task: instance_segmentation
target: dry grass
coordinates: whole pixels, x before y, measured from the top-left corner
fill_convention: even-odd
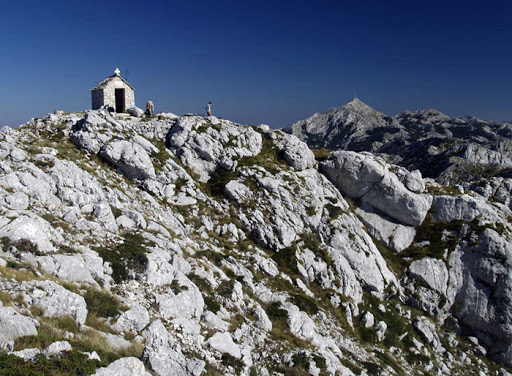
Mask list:
[[[7,293],[3,291],[0,291],[0,300],[4,306],[6,306],[11,305],[13,300],[10,294]]]
[[[30,270],[23,268],[18,269],[16,268],[7,266],[7,267],[0,266],[0,272],[1,276],[7,279],[14,279],[19,282],[33,280],[38,278],[32,270]]]
[[[85,324],[97,330],[104,332],[111,332],[111,328],[110,327],[106,321],[106,319],[98,316],[95,312],[90,312],[87,316],[86,322]]]

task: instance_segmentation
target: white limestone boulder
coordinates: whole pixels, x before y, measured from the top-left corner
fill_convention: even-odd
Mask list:
[[[57,356],[63,353],[64,352],[68,352],[72,351],[72,347],[69,342],[65,341],[56,341],[51,344],[42,351],[42,355],[46,356],[47,357]]]
[[[226,353],[238,359],[242,358],[241,357],[240,347],[234,343],[230,333],[226,332],[216,332],[212,337],[208,339],[207,344],[213,349],[223,354]]]
[[[126,110],[128,114],[132,115],[130,116],[139,117],[139,118],[142,117],[144,115],[144,111],[141,109],[137,107],[133,106],[134,107],[131,107]]]
[[[424,180],[423,180],[421,172],[418,170],[414,170],[414,171],[407,173],[404,180],[404,185],[405,183],[406,188],[413,192],[418,193],[423,193],[426,185]]]
[[[333,184],[344,194],[354,199],[359,199],[405,225],[417,226],[422,223],[432,203],[431,195],[418,194],[408,189],[384,161],[368,153],[358,153],[347,151],[337,151],[330,154],[332,158],[321,163],[321,167]]]
[[[37,327],[40,323],[36,320],[22,315],[11,307],[0,307],[0,340],[13,340],[20,337],[27,336],[33,336],[37,335]]]
[[[38,250],[45,253],[55,251],[54,243],[60,243],[64,240],[61,234],[51,227],[49,223],[41,218],[37,217],[33,218],[23,215],[14,219],[0,228],[0,237],[8,237],[11,241],[28,240],[35,244]]]
[[[388,217],[385,217],[376,213],[372,207],[368,205],[363,205],[360,207],[356,208],[355,212],[368,229],[369,234],[396,252],[400,252],[410,246],[414,240],[416,233],[416,231],[414,227],[402,225]]]
[[[331,153],[331,159],[324,161],[320,164],[322,171],[324,171],[331,182],[344,194],[351,198],[357,199],[363,196],[377,183],[383,179],[386,170],[384,162],[376,159],[369,153],[359,153],[348,151],[337,151]]]
[[[201,323],[207,327],[218,330],[223,332],[227,331],[229,327],[229,323],[221,319],[219,316],[212,312],[208,311],[205,311],[201,318]]]
[[[278,132],[276,143],[277,148],[283,152],[283,156],[287,163],[299,171],[315,166],[315,157],[313,152],[309,148],[306,143],[300,140],[295,136],[286,133]]]
[[[150,320],[149,314],[146,308],[140,306],[136,306],[122,313],[118,318],[116,322],[113,326],[113,329],[119,332],[127,332],[129,331],[138,332],[145,328],[149,324]]]
[[[204,306],[204,300],[201,293],[195,284],[190,281],[186,276],[180,276],[177,280],[181,290],[180,292],[175,293],[171,290],[164,294],[155,294],[155,300],[158,306],[160,314],[165,318],[199,318],[203,312]]]
[[[470,222],[477,217],[483,217],[489,222],[497,223],[501,221],[495,210],[482,199],[469,196],[465,194],[466,195],[452,196],[437,196],[434,198],[432,206],[434,210],[432,216],[435,221],[449,222],[453,220],[460,220]]]
[[[36,361],[39,357],[41,355],[41,351],[37,348],[28,348],[30,349],[25,349],[18,351],[11,352],[8,354],[11,354],[23,359],[27,362],[30,361]]]
[[[216,121],[195,116],[185,116],[179,118],[167,135],[166,142],[173,153],[179,157],[182,163],[193,171],[199,181],[204,182],[208,181],[212,173],[218,168],[230,170],[235,169],[238,159],[257,155],[261,151],[262,143],[262,135],[251,127],[239,125],[226,120],[215,119]]]
[[[398,282],[393,274],[389,269],[385,261],[369,235],[364,231],[363,224],[356,219],[353,215],[342,214],[337,220],[332,222],[333,228],[331,234],[322,234],[331,248],[331,256],[334,262],[338,262],[341,274],[346,276],[347,286],[351,286],[349,292],[354,293],[352,295],[348,294],[346,296],[362,299],[361,285],[365,286],[368,290],[373,291],[379,295],[383,296],[384,292],[387,287],[398,286]],[[345,259],[350,267],[351,272],[343,272],[346,268],[343,258]],[[359,287],[355,285],[351,276],[353,272]]]
[[[430,320],[425,317],[421,316],[417,316],[414,321],[413,325],[417,332],[419,333],[420,337],[436,351],[440,353],[446,352],[442,345],[440,339],[436,331],[436,327]]]
[[[107,161],[120,169],[129,179],[136,180],[142,180],[156,177],[155,170],[150,157],[146,150],[137,143],[124,140],[119,140],[107,144],[100,150],[99,155]]]
[[[83,297],[68,290],[54,282],[50,281],[24,281],[21,286],[24,291],[24,301],[30,305],[36,305],[42,309],[45,317],[61,317],[67,315],[71,315],[78,324],[84,324],[88,313],[86,303]]]
[[[14,192],[13,194],[9,194],[3,197],[4,202],[6,207],[13,210],[24,210],[28,208],[29,202],[29,197],[23,192]]]
[[[442,260],[426,257],[422,259],[413,261],[408,269],[408,274],[413,278],[423,283],[424,283],[432,289],[442,294],[446,293],[449,274],[445,264]]]
[[[415,226],[419,226],[423,221],[432,204],[432,196],[428,195],[420,195],[410,191],[404,186],[392,172],[386,171],[384,177],[371,188],[361,199],[364,202],[381,211],[392,218],[397,220],[405,225]]]
[[[146,345],[143,354],[143,358],[151,368],[156,375],[161,376],[199,376],[203,371],[205,365],[204,361],[196,359],[187,359],[183,354],[179,346],[175,348],[171,346],[169,334],[161,321],[157,320],[150,324],[148,328],[144,330],[143,335],[146,341]]]
[[[450,254],[449,261],[449,281],[446,295],[449,304],[455,307],[454,315],[466,325],[472,328],[475,335],[489,351],[489,356],[496,360],[512,366],[512,307],[511,303],[512,289],[512,245],[506,238],[499,235],[496,231],[487,228],[480,234],[478,246],[467,245],[460,247]]]
[[[52,274],[63,280],[70,282],[82,283],[86,283],[100,287],[94,279],[90,271],[81,255],[66,255],[56,254],[56,255],[36,257],[37,266],[47,273]]]
[[[138,359],[134,357],[127,357],[116,360],[107,367],[97,369],[95,374],[92,376],[152,376],[146,370],[143,362]]]

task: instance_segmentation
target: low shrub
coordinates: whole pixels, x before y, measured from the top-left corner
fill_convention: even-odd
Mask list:
[[[19,376],[32,376],[55,375],[59,376],[86,375],[94,374],[97,368],[108,365],[95,360],[88,359],[88,356],[77,351],[71,351],[63,356],[49,359],[42,357],[33,362],[26,362],[21,358],[14,355],[4,354],[0,353],[0,375]]]
[[[220,311],[221,306],[213,297],[209,296],[204,296],[204,302],[208,310],[214,313],[216,313]]]
[[[83,296],[86,302],[89,313],[93,313],[100,317],[111,317],[116,316],[119,312],[119,300],[108,293],[109,292],[93,289],[89,289]]]
[[[297,294],[292,296],[291,301],[294,304],[301,310],[309,314],[309,315],[313,315],[317,313],[319,310],[317,303],[314,299],[304,294]]]
[[[273,321],[278,321],[285,322],[285,324],[289,317],[289,316],[287,311],[281,308],[281,303],[279,302],[272,302],[267,306],[265,310],[269,318]]]
[[[147,246],[152,245],[138,233],[125,233],[123,237],[123,242],[112,247],[96,247],[95,249],[103,259],[105,261],[110,262],[113,271],[112,273],[112,277],[117,284],[128,279],[128,270],[133,270],[140,273],[144,268],[148,261],[146,254],[148,251]]]

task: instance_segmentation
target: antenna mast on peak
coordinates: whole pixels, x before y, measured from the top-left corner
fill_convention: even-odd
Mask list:
[[[354,93],[354,100],[358,99],[357,98],[357,91],[355,88]]]

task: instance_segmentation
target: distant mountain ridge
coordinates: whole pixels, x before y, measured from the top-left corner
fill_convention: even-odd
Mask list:
[[[285,132],[295,135],[314,149],[324,148],[335,150],[369,151],[380,155],[390,162],[402,165],[410,170],[419,169],[425,177],[434,178],[443,183],[457,183],[474,179],[482,175],[482,168],[487,176],[509,176],[512,165],[512,123],[485,121],[473,117],[453,118],[433,109],[413,111],[404,111],[393,117],[380,113],[358,99],[354,100],[340,107],[331,109],[322,114],[317,113],[284,129]]]

